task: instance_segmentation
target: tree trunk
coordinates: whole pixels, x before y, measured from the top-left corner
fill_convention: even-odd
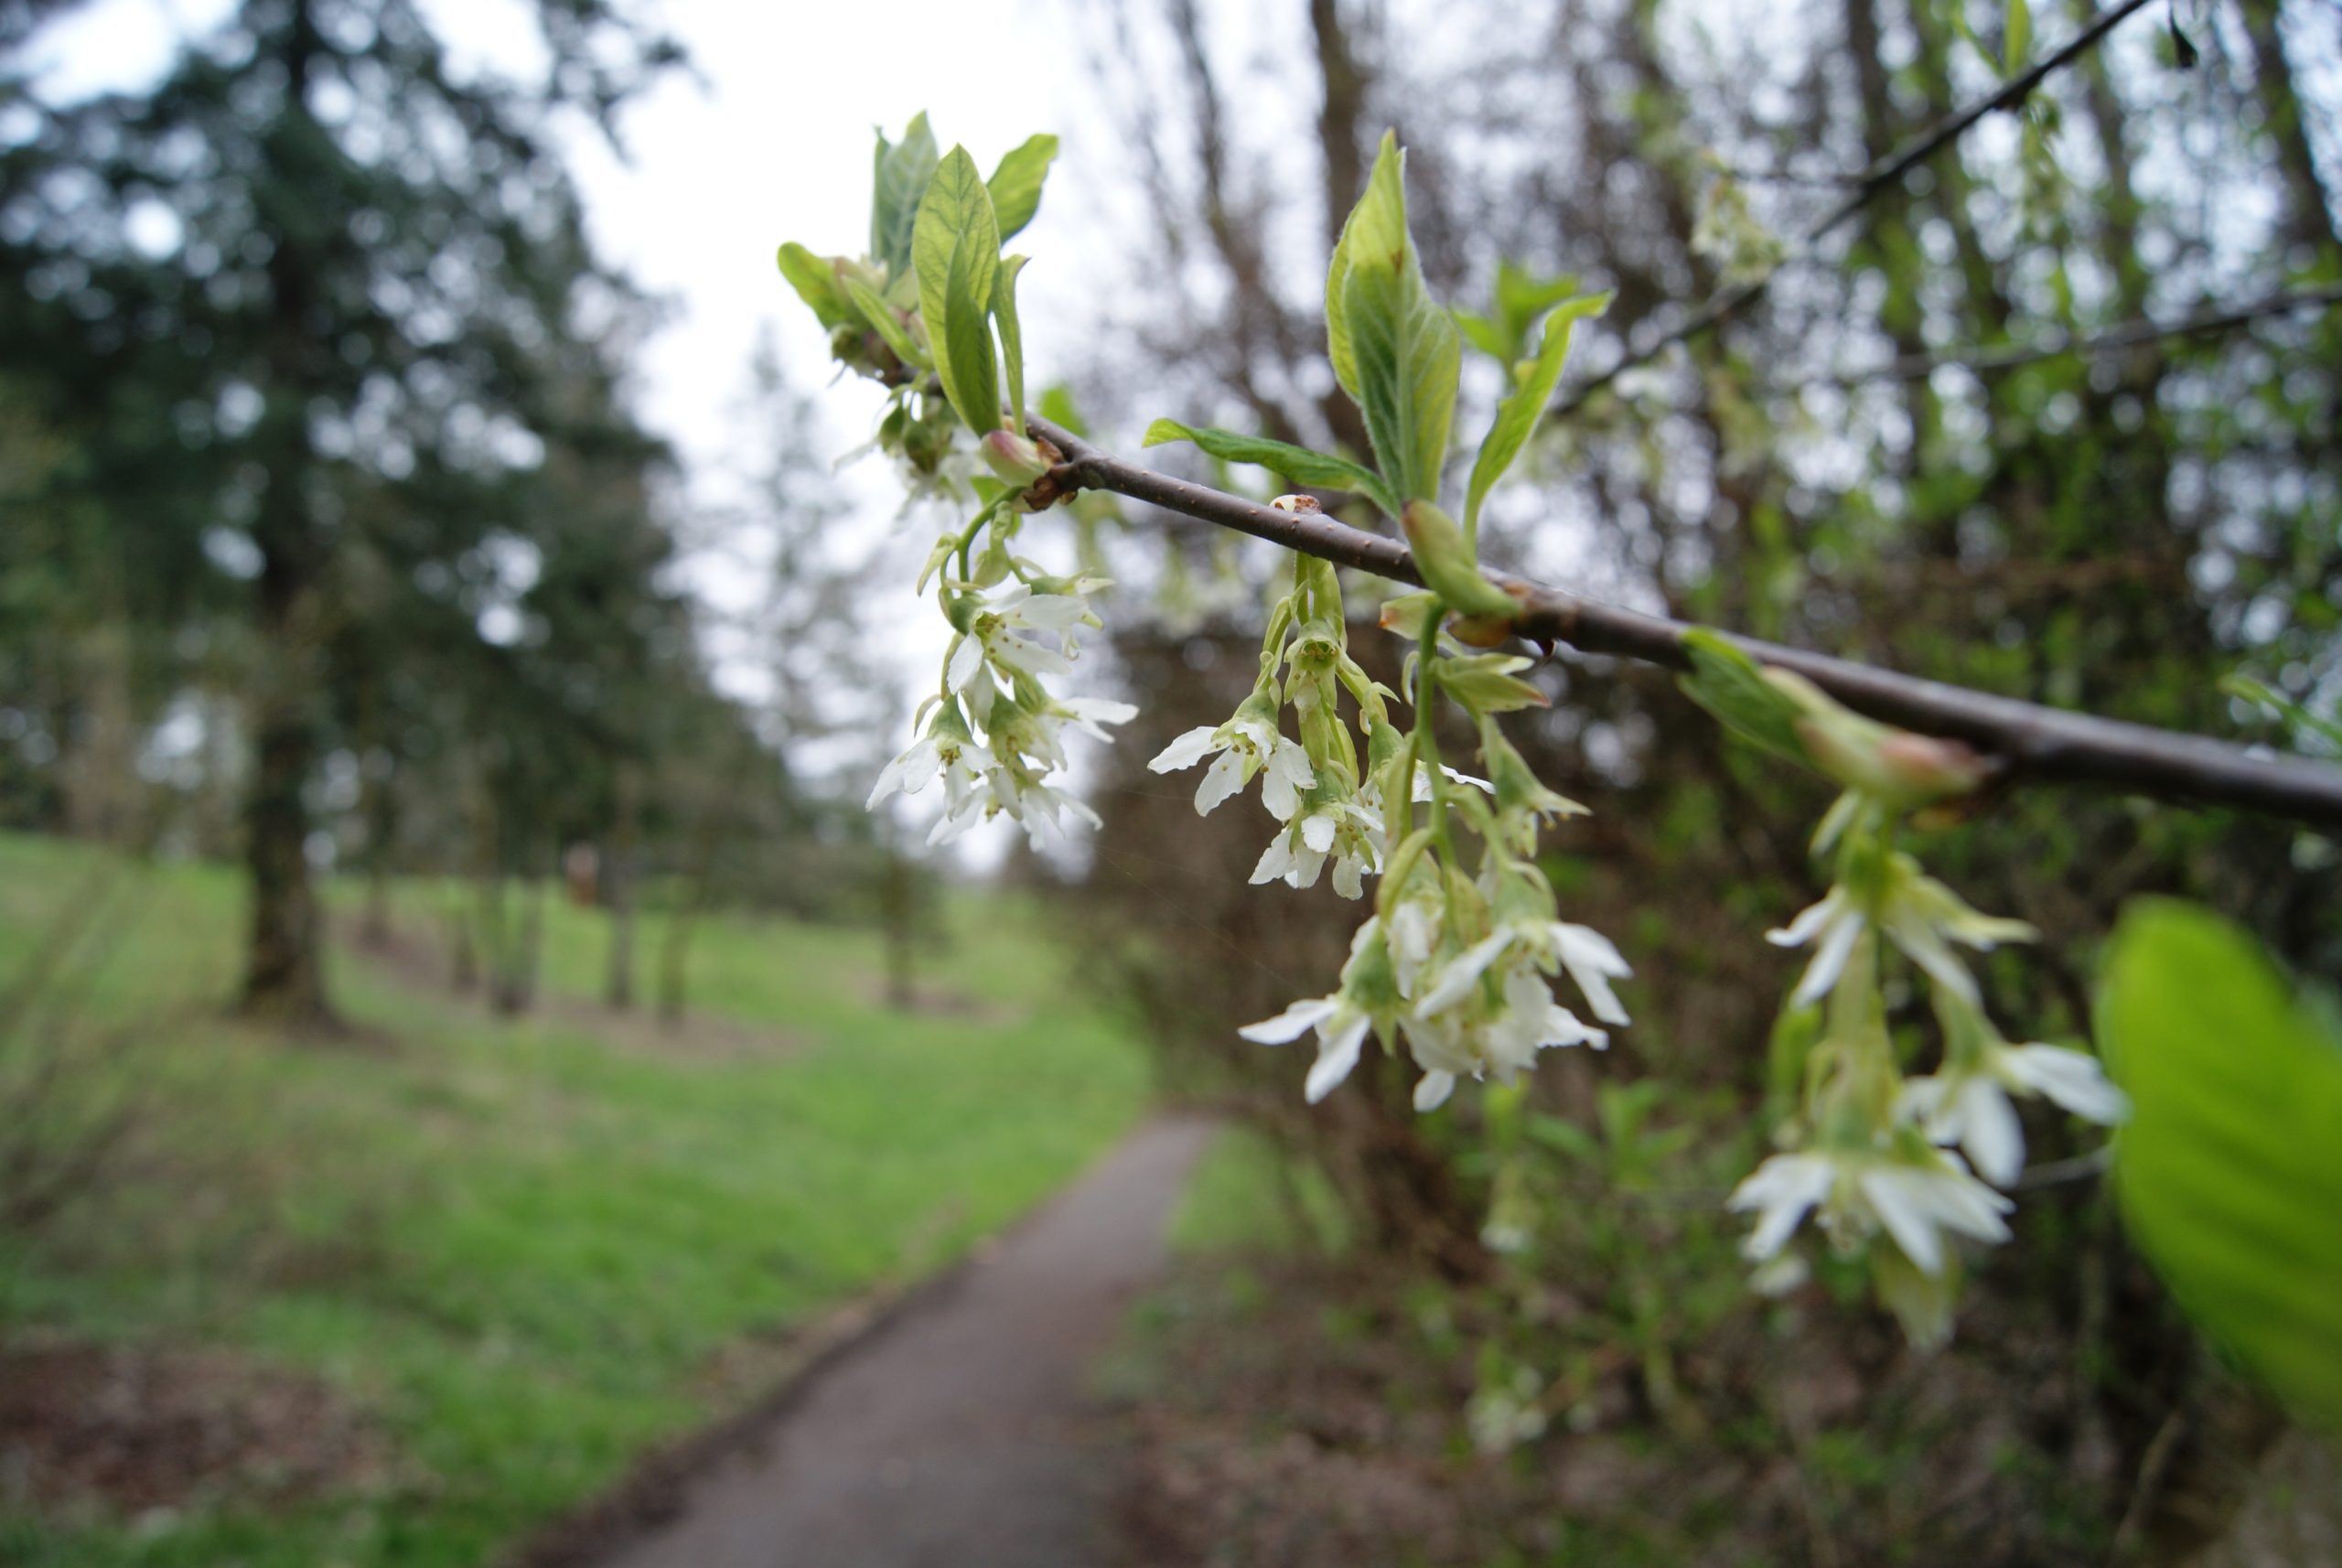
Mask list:
[[[263,561],[257,586],[256,630],[265,656],[258,673],[252,714],[255,764],[245,814],[247,865],[251,882],[249,950],[239,1012],[282,1026],[311,1029],[338,1027],[323,979],[318,902],[306,855],[311,823],[305,795],[320,754],[316,694],[320,649],[318,601],[327,576],[326,553],[306,492],[315,460],[308,438],[308,389],[316,379],[309,320],[315,271],[304,246],[290,232],[268,235],[276,246],[267,268],[274,295],[268,388],[262,416],[272,456],[252,532]],[[285,56],[288,116],[306,117],[309,66],[323,45],[303,0],[297,0]]]
[[[630,1010],[634,998],[635,895],[633,875],[639,830],[640,779],[635,767],[622,764],[617,772],[614,819],[603,870],[601,891],[609,923],[606,994],[607,1006],[618,1011]]]

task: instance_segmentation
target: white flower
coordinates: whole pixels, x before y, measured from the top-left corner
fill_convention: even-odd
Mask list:
[[[895,793],[917,794],[940,775],[946,783],[947,811],[981,785],[985,773],[996,766],[987,749],[962,732],[956,734],[939,724],[883,768],[865,804],[871,811]]]
[[[1814,1150],[1772,1156],[1739,1185],[1727,1202],[1732,1211],[1758,1211],[1756,1225],[1744,1245],[1744,1255],[1759,1263],[1777,1255],[1809,1211],[1820,1207],[1823,1226],[1841,1251],[1853,1251],[1882,1227],[1914,1265],[1929,1275],[1941,1273],[1946,1260],[1942,1238],[1947,1232],[1996,1243],[2010,1235],[2001,1217],[2014,1208],[2008,1199],[1975,1179],[1957,1155],[1933,1150],[1923,1159],[1846,1150]]]
[[[1495,931],[1449,963],[1436,987],[1419,1003],[1422,1013],[1435,1013],[1460,1001],[1491,965],[1509,955],[1514,962],[1524,959],[1546,974],[1565,968],[1600,1021],[1621,1026],[1631,1021],[1609,984],[1610,978],[1631,978],[1631,969],[1608,939],[1591,928],[1556,920],[1518,919],[1499,923]]]
[[[1296,1002],[1277,1016],[1240,1029],[1240,1034],[1248,1040],[1265,1045],[1284,1045],[1314,1026],[1319,1038],[1318,1053],[1304,1086],[1306,1099],[1312,1105],[1324,1100],[1354,1069],[1371,1023],[1370,1017],[1338,994]]]
[[[1306,751],[1296,742],[1280,734],[1273,721],[1241,709],[1237,716],[1219,727],[1199,726],[1178,736],[1148,764],[1156,774],[1184,769],[1215,753],[1219,754],[1199,786],[1195,800],[1198,815],[1207,814],[1263,771],[1262,802],[1279,821],[1289,821],[1298,808],[1301,795],[1315,786],[1316,774]]]
[[[1896,854],[1883,867],[1875,900],[1878,929],[1937,983],[1971,1004],[1978,998],[1974,980],[1949,944],[1956,942],[1986,952],[2001,942],[2030,940],[2036,933],[2025,921],[1984,916],[1969,906],[1942,883],[1923,874],[1909,856]],[[1865,900],[1842,882],[1781,929],[1766,933],[1774,945],[1794,947],[1816,941],[1814,955],[1792,995],[1790,1004],[1798,1007],[1819,1000],[1833,988],[1872,916]]]
[[[1472,989],[1469,983],[1453,996],[1441,996],[1437,987],[1401,1020],[1412,1055],[1427,1074],[1416,1091],[1417,1109],[1431,1110],[1446,1100],[1458,1076],[1492,1077],[1508,1085],[1531,1068],[1541,1049],[1585,1044],[1600,1049],[1607,1045],[1607,1032],[1588,1026],[1555,1001],[1544,979],[1521,954],[1506,964],[1501,979],[1499,999],[1494,1006],[1457,1005]]]
[[[1023,583],[1015,583],[975,610],[969,630],[954,641],[946,664],[945,689],[956,694],[971,687],[988,661],[1006,671],[1034,677],[1069,674],[1075,627],[1092,618],[1083,599],[1073,596],[1035,594]],[[1022,629],[1058,634],[1062,650],[1016,635]]]
[[[1272,839],[1249,878],[1253,886],[1279,879],[1298,889],[1314,886],[1329,856],[1334,860],[1334,885],[1342,897],[1355,899],[1362,896],[1364,875],[1380,869],[1381,825],[1379,816],[1360,801],[1352,798],[1314,802]]]
[[[2022,1171],[2025,1145],[2021,1124],[2009,1093],[2042,1095],[2077,1116],[2100,1124],[2114,1125],[2128,1116],[2128,1100],[2104,1075],[2097,1059],[2080,1051],[2042,1044],[2014,1046],[1990,1039],[1965,1059],[1905,1085],[1897,1106],[1901,1114],[1918,1122],[1930,1141],[1960,1146],[1981,1176],[1996,1186],[2008,1187]]]

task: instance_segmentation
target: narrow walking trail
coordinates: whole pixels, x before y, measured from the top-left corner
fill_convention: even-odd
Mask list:
[[[1121,1474],[1119,1451],[1087,1390],[1088,1365],[1113,1334],[1129,1298],[1166,1262],[1163,1230],[1187,1176],[1215,1131],[1205,1120],[1166,1117],[1145,1124],[942,1291],[817,1373],[767,1436],[694,1481],[676,1519],[602,1560],[605,1568],[1100,1568],[1116,1556],[1112,1502]]]

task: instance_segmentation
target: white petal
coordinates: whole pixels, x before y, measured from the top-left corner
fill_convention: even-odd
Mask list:
[[[1556,921],[1552,927],[1557,954],[1589,1003],[1596,1017],[1613,1026],[1626,1026],[1631,1021],[1608,983],[1607,976],[1629,977],[1632,971],[1609,940],[1591,928]]]
[[[1318,1055],[1308,1073],[1305,1088],[1306,1101],[1313,1105],[1324,1100],[1354,1069],[1370,1026],[1364,1015],[1353,1014],[1332,1035],[1322,1036]]]
[[[1942,1252],[1923,1186],[1928,1177],[1903,1168],[1875,1167],[1864,1170],[1857,1179],[1863,1193],[1899,1248],[1916,1267],[1931,1275],[1942,1271]]]
[[[1973,977],[1932,925],[1896,912],[1887,921],[1887,934],[1907,955],[1936,982],[1972,1004],[1981,1000]]]
[[[1744,1254],[1759,1262],[1778,1252],[1807,1212],[1828,1195],[1837,1176],[1833,1164],[1820,1155],[1785,1155],[1771,1157],[1738,1186],[1726,1202],[1732,1211],[1762,1210],[1756,1226],[1744,1244]]]
[[[992,655],[1002,662],[1033,676],[1069,674],[1073,666],[1058,651],[1037,643],[1002,633],[989,639],[986,645]]]
[[[1446,1101],[1452,1094],[1456,1079],[1451,1072],[1433,1071],[1425,1074],[1416,1086],[1413,1096],[1413,1108],[1420,1112],[1428,1112],[1436,1109]]]
[[[1830,920],[1845,901],[1834,886],[1824,897],[1799,912],[1787,927],[1766,932],[1766,940],[1777,946],[1800,946],[1811,940]]]
[[[1302,819],[1299,825],[1302,840],[1310,849],[1322,854],[1331,851],[1336,835],[1337,826],[1334,818],[1323,812],[1314,812]]]
[[[1300,806],[1300,796],[1284,771],[1272,763],[1262,778],[1262,804],[1278,822],[1290,822]]]
[[[1205,815],[1242,789],[1248,776],[1246,759],[1233,749],[1223,752],[1208,771],[1198,790],[1195,802],[1198,814]]]
[[[1850,909],[1840,916],[1817,948],[1813,957],[1791,997],[1791,1006],[1801,1006],[1821,999],[1836,984],[1866,923],[1859,915]]]
[[[1023,625],[1060,632],[1082,622],[1088,612],[1082,599],[1065,596],[1047,595],[1032,595],[1018,605],[1015,618]]]
[[[1281,831],[1266,848],[1257,863],[1249,879],[1250,885],[1260,886],[1286,876],[1295,865],[1295,859],[1288,846],[1286,834]]]
[[[1480,976],[1508,945],[1509,935],[1500,931],[1480,941],[1448,964],[1436,986],[1418,1003],[1417,1015],[1429,1015],[1442,1011],[1466,997]]]
[[[929,736],[921,739],[886,765],[879,776],[866,802],[865,810],[875,809],[880,801],[898,790],[908,794],[917,794],[934,778],[940,767],[939,748],[934,737]]]
[[[2101,1124],[2117,1124],[2127,1119],[2130,1106],[2126,1096],[2106,1078],[2099,1060],[2081,1052],[2048,1045],[2035,1044],[2007,1048],[1997,1059],[2010,1077],[2047,1097],[2073,1114]]]
[[[1289,851],[1289,861],[1284,878],[1288,885],[1297,889],[1305,889],[1314,886],[1321,875],[1327,857],[1324,853],[1311,848],[1305,844]]]
[[[1206,725],[1194,728],[1176,737],[1147,765],[1152,772],[1163,773],[1189,768],[1217,748],[1214,742],[1215,728]]]
[[[1238,1032],[1244,1039],[1265,1045],[1280,1045],[1288,1043],[1322,1020],[1332,1015],[1341,1005],[1334,997],[1298,1000],[1275,1017],[1241,1027]]]
[[[1983,1178],[1996,1186],[2008,1187],[2023,1169],[2025,1145],[2021,1122],[2001,1085],[1979,1074],[1968,1083],[1960,1094],[1962,1129],[1961,1146]]]
[[[945,682],[948,690],[956,693],[965,688],[983,663],[983,645],[979,639],[962,636],[954,643],[947,664]]]
[[[1334,870],[1333,884],[1337,892],[1345,898],[1355,899],[1362,897],[1364,872],[1367,868],[1365,862],[1354,855],[1346,854],[1337,859]]]

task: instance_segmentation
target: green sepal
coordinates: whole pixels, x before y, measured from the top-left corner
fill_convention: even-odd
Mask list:
[[[1536,687],[1517,678],[1517,671],[1531,667],[1532,660],[1518,655],[1488,654],[1445,655],[1434,660],[1432,673],[1439,687],[1477,717],[1530,707],[1550,706],[1550,699]]]
[[[1218,428],[1190,426],[1173,420],[1157,418],[1149,425],[1141,443],[1144,447],[1187,440],[1221,460],[1262,467],[1301,484],[1361,493],[1395,519],[1401,510],[1389,485],[1378,475],[1358,464],[1265,437],[1250,436]]]

